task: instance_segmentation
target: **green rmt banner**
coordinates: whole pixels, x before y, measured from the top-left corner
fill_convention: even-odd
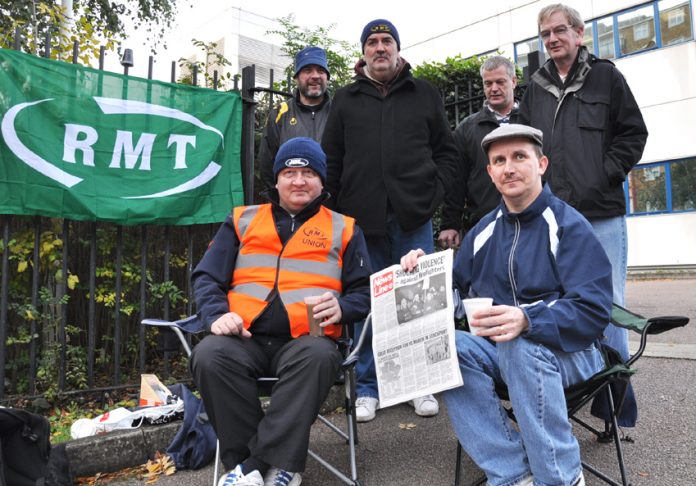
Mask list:
[[[40,58],[14,51],[0,49],[0,214],[37,215],[82,220],[97,220],[129,225],[146,223],[184,225],[223,221],[233,206],[244,203],[240,165],[241,119],[241,99],[238,93],[216,91],[125,76]]]

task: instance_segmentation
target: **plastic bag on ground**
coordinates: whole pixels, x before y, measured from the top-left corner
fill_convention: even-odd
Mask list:
[[[122,407],[117,408],[91,419],[87,418],[80,418],[71,425],[71,438],[76,439],[105,433],[115,430],[138,428],[144,423],[153,424],[159,424],[169,422],[184,412],[184,402],[181,398],[173,397],[172,402],[164,405],[149,407],[140,407],[133,409],[129,409]]]

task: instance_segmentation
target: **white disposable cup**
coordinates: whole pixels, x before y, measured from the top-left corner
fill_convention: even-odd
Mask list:
[[[481,309],[487,308],[493,305],[493,298],[470,298],[468,299],[463,299],[462,302],[464,306],[471,334],[478,335],[479,327],[474,326],[470,325],[473,320],[473,313]]]

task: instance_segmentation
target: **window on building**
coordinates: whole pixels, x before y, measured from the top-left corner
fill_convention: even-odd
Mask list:
[[[593,24],[594,23],[590,22],[585,24],[583,43],[591,53],[594,53],[594,47],[593,28]]]
[[[661,0],[659,3],[659,10],[661,38],[661,42],[663,46],[671,45],[693,39],[692,22],[690,4],[688,1],[680,0]]]
[[[696,157],[686,159],[635,167],[629,174],[627,185],[627,195],[628,211],[631,215],[669,212],[696,211]]]
[[[669,163],[671,174],[671,181],[672,211],[696,210],[696,157],[682,161]]]
[[[502,51],[498,49],[493,49],[495,50],[490,50],[476,55],[475,57],[480,58],[487,58],[496,55],[501,55]]]
[[[652,4],[617,15],[618,30],[620,45],[620,53],[622,56],[628,54],[656,47],[654,12],[654,8]]]
[[[665,165],[650,165],[652,166],[634,168],[630,174],[629,181],[629,204],[631,213],[642,213],[663,212],[667,210],[667,206],[665,176]]]
[[[540,49],[540,44],[539,40],[536,36],[535,38],[526,40],[515,44],[514,46],[515,50],[515,61],[517,66],[521,69],[529,65],[529,55],[534,52],[538,52]]]
[[[677,10],[669,12],[667,16],[668,20],[667,24],[670,29],[675,27],[684,23],[685,17],[684,11],[681,7]]]
[[[595,21],[596,25],[598,44],[598,57],[606,59],[611,59],[616,57],[615,52],[614,36],[613,17],[608,17]]]

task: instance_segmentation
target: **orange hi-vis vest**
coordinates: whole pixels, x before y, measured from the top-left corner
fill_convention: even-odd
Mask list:
[[[301,225],[283,246],[276,230],[271,204],[236,207],[233,212],[233,221],[240,245],[228,295],[229,309],[242,317],[246,330],[267,306],[276,290],[288,314],[291,336],[298,337],[309,332],[309,325],[305,297],[321,295],[328,291],[339,297],[342,292],[341,278],[344,252],[354,233],[354,219],[332,211],[322,206],[317,213]],[[342,330],[340,324],[324,327],[325,335],[338,339]]]

